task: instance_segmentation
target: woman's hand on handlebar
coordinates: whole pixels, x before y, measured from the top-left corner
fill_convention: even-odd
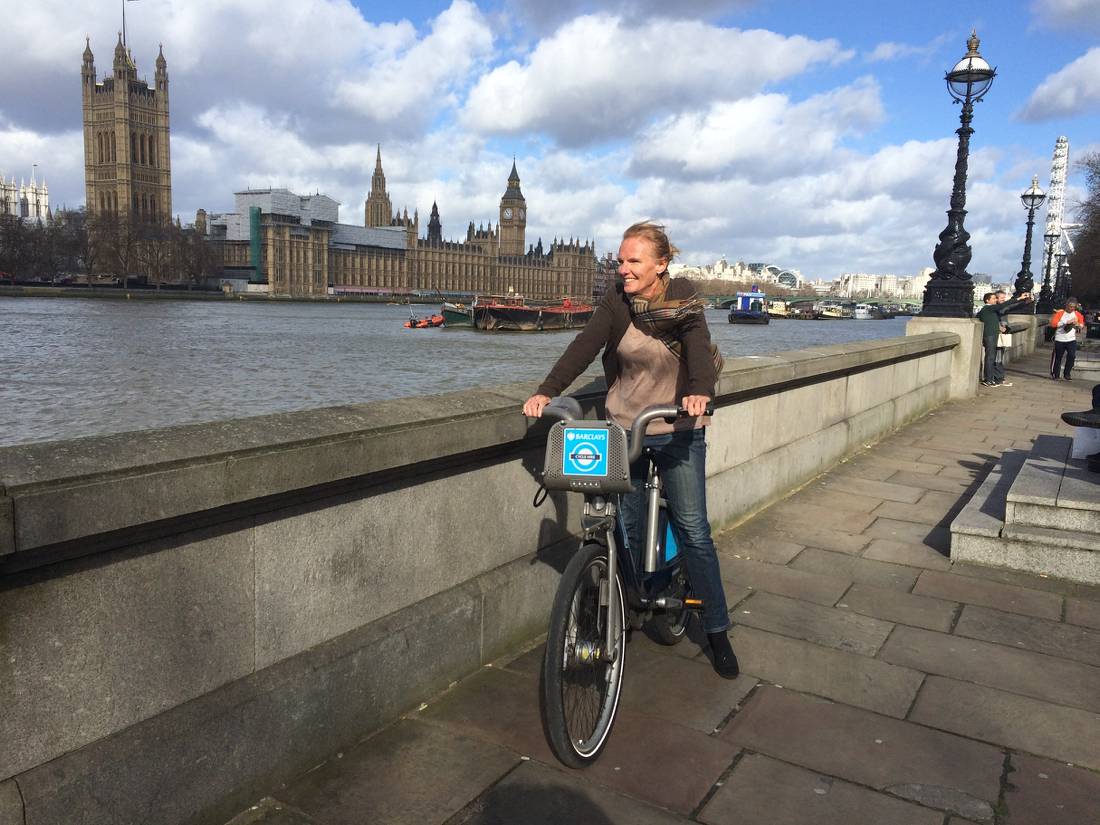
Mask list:
[[[541,418],[542,412],[546,405],[550,403],[551,398],[547,396],[539,394],[535,394],[526,401],[523,407],[523,413],[527,416],[533,418]]]
[[[688,396],[684,396],[681,401],[681,406],[686,410],[689,417],[696,417],[704,415],[707,407],[711,400],[710,397],[703,395],[692,395]]]

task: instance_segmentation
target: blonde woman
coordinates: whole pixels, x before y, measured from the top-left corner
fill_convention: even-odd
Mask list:
[[[618,257],[620,279],[608,290],[592,316],[523,407],[525,415],[539,417],[547,403],[571,384],[601,352],[608,389],[606,409],[615,421],[628,429],[638,412],[653,404],[678,404],[687,410],[688,417],[671,424],[659,420],[649,425],[646,440],[664,484],[669,512],[693,591],[704,603],[702,621],[713,655],[714,668],[723,678],[736,679],[740,669],[726,633],[731,624],[708,519],[705,492],[705,427],[710,421],[703,414],[713,396],[722,358],[711,341],[702,305],[690,280],[670,278],[667,268],[677,251],[661,225],[642,221],[625,230]],[[622,497],[621,510],[630,547],[638,548],[644,518],[643,461],[631,468],[636,492]]]

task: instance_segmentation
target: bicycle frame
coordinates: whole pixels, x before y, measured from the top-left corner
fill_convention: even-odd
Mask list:
[[[603,583],[599,600],[610,608],[617,607],[612,600],[617,598],[618,588],[611,586],[616,573],[621,573],[629,606],[640,609],[658,607],[656,595],[666,588],[675,570],[681,565],[679,553],[668,559],[659,559],[662,546],[660,540],[661,510],[667,507],[657,469],[652,459],[648,459],[645,487],[646,499],[644,534],[641,550],[637,559],[630,546],[621,514],[620,503],[597,495],[586,495],[582,521],[586,539],[597,539],[601,536],[608,549],[608,565],[609,575],[605,595]],[[606,647],[610,655],[617,656],[619,652],[612,647],[618,629],[608,621]],[[620,613],[611,608],[609,615],[616,616]],[[643,562],[640,570],[638,563],[639,558]]]

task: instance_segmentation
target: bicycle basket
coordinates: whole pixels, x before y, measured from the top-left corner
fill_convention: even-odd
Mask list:
[[[560,490],[603,494],[628,492],[632,490],[629,469],[626,433],[620,425],[609,421],[557,421],[550,429],[547,440],[542,481],[544,487],[549,490]]]

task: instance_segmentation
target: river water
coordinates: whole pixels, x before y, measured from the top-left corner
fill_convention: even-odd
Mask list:
[[[403,329],[407,307],[372,304],[328,304],[143,300],[0,298],[0,445],[71,438],[341,404],[436,393],[541,378],[576,333],[484,333],[466,329]],[[713,337],[726,357],[763,354],[820,345],[902,336],[907,318],[879,321],[778,321],[766,326],[729,325],[724,311],[707,311]]]

